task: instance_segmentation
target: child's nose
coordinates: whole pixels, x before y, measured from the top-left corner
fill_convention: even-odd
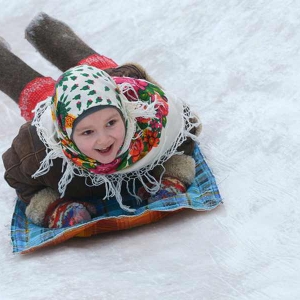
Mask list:
[[[108,137],[106,133],[104,132],[100,132],[102,133],[98,134],[97,138],[96,143],[101,146],[101,145],[105,145],[107,143],[108,139]]]

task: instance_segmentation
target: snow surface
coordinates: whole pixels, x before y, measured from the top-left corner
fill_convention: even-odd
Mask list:
[[[0,245],[0,299],[162,299],[255,300],[276,299],[293,300],[300,299],[300,238],[300,183],[300,2],[287,0],[251,1],[225,0],[197,1],[188,0],[172,1],[119,1],[77,0],[69,1],[47,0],[8,1],[0,0],[0,33],[10,44],[15,53],[39,72],[57,78],[60,72],[38,54],[24,38],[24,29],[41,10],[66,22],[87,42],[96,50],[111,57],[120,63],[135,61],[141,64],[167,89],[197,105],[203,122],[203,132],[201,136],[201,148],[217,179],[225,204],[210,212],[202,213],[186,211],[150,225],[131,230],[84,239],[73,239],[57,246],[28,255],[13,255],[10,240],[10,222],[14,207],[15,193],[4,180],[0,181],[1,194]],[[0,154],[8,148],[23,121],[15,104],[1,92],[0,111]],[[1,178],[4,171],[2,160],[0,166]]]

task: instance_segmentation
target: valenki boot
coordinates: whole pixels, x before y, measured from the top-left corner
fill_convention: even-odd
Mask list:
[[[70,27],[64,23],[51,17],[44,13],[40,13],[30,22],[25,31],[25,37],[45,58],[62,71],[65,71],[77,65],[88,64],[103,69],[116,67],[117,65],[114,61],[97,53],[78,37]]]
[[[8,43],[2,38],[0,40],[0,90],[6,94],[11,98],[17,103],[19,102],[19,97],[22,91],[27,84],[33,80],[39,77],[44,77],[34,70],[25,63],[18,57],[12,53],[9,49]]]
[[[11,49],[10,45],[4,38],[0,36],[0,45],[4,46],[6,48],[10,51],[11,51]]]
[[[87,45],[84,41],[79,38],[69,26],[59,20],[55,19],[44,13],[40,13],[30,22],[25,31],[25,37],[45,58],[62,71],[66,71],[68,69],[77,65],[81,65],[85,64],[93,66],[106,71],[110,76],[125,77],[130,77],[138,79],[144,79],[158,85],[146,72],[140,65],[134,63],[130,63],[119,66],[111,59],[103,55],[99,54]]]

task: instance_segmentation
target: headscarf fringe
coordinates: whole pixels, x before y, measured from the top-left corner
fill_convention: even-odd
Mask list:
[[[125,182],[128,193],[138,199],[136,192],[136,180],[140,181],[145,190],[151,194],[155,194],[159,190],[162,177],[165,171],[163,163],[175,154],[183,154],[176,150],[188,137],[197,142],[198,138],[189,131],[194,127],[200,126],[201,122],[191,123],[190,119],[195,117],[189,109],[183,109],[182,116],[182,127],[171,147],[155,160],[138,170],[120,174],[114,174],[104,175],[92,173],[80,168],[66,158],[60,146],[55,138],[54,130],[42,125],[45,124],[52,124],[52,122],[44,122],[44,119],[51,118],[51,113],[46,112],[49,108],[51,102],[51,98],[47,98],[46,100],[39,103],[35,110],[35,116],[32,125],[36,126],[38,135],[40,139],[45,145],[47,153],[36,173],[31,176],[34,178],[46,174],[53,164],[53,160],[60,157],[63,161],[62,171],[63,175],[59,183],[58,190],[62,197],[64,196],[67,186],[71,181],[74,176],[86,177],[86,186],[98,186],[104,184],[106,192],[105,199],[115,197],[122,209],[129,212],[134,212],[135,210],[123,204],[121,192],[122,183]],[[122,93],[132,91],[137,101],[125,101],[124,104],[128,115],[124,117],[129,119],[129,126],[128,130],[134,131],[136,118],[145,116],[151,118],[155,116],[155,107],[158,103],[156,100],[148,105],[138,99],[138,95],[129,83],[119,85]],[[163,171],[158,181],[150,172],[158,165],[163,166]],[[172,94],[174,101],[182,101]],[[128,141],[124,141],[125,146],[129,147]],[[131,189],[129,185],[129,181],[132,185]]]

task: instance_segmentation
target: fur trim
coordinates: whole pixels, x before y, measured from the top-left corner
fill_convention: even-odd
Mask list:
[[[27,207],[25,213],[28,218],[35,224],[41,226],[43,223],[43,219],[44,221],[45,214],[50,204],[54,202],[55,200],[59,198],[59,194],[57,192],[50,188],[46,188],[35,194],[31,200],[29,205]]]

